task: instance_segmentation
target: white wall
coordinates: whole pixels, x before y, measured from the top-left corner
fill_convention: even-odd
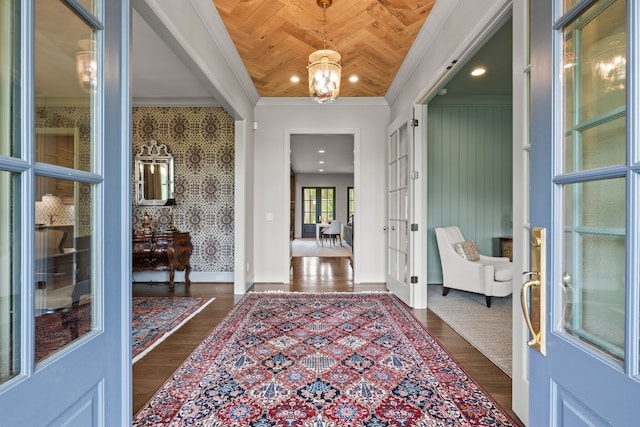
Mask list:
[[[254,240],[255,282],[289,282],[289,134],[304,133],[354,134],[355,165],[354,186],[358,194],[355,201],[355,212],[362,212],[357,217],[358,237],[355,241],[355,282],[385,282],[385,257],[386,235],[382,228],[386,223],[386,128],[389,121],[389,109],[385,101],[379,98],[339,99],[329,106],[317,104],[308,99],[278,98],[261,98],[255,109],[255,118],[258,128],[254,133],[254,184],[255,188],[254,207]]]
[[[348,197],[347,187],[354,187],[354,178],[353,174],[295,174],[295,181],[296,188],[295,193],[295,237],[300,239],[302,231],[302,187],[335,187],[335,219],[341,221],[342,225],[347,223]]]

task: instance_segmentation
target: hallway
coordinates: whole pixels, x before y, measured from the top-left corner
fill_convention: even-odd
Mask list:
[[[133,413],[137,412],[163,383],[168,379],[179,365],[227,314],[240,297],[233,295],[233,285],[216,283],[193,283],[187,290],[182,282],[176,284],[175,291],[171,293],[167,284],[161,283],[148,284],[136,282],[133,286],[133,296],[187,296],[216,297],[212,303],[133,366]],[[353,285],[353,272],[348,258],[330,257],[324,258],[310,257],[292,258],[290,284],[266,283],[256,284],[252,289],[256,291],[318,292],[337,292],[386,291],[384,283]],[[511,379],[434,314],[429,310],[412,310],[418,320],[428,326],[429,330],[492,397],[513,417],[517,419],[511,408]]]

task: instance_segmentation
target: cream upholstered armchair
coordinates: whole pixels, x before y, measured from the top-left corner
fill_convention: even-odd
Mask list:
[[[449,227],[436,227],[435,232],[441,261],[443,277],[443,295],[447,295],[450,289],[456,289],[483,294],[485,295],[487,307],[491,307],[491,298],[509,296],[512,292],[513,277],[512,264],[507,257],[493,257],[482,255],[478,253],[474,242],[465,240],[458,226]]]

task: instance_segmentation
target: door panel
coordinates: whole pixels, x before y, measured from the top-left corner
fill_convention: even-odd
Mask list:
[[[408,177],[404,176],[409,173],[406,167],[409,155],[407,138],[409,138],[409,122],[403,122],[399,128],[393,130],[388,139],[388,223],[387,227],[388,235],[388,251],[387,287],[406,303],[411,306],[411,284],[407,274],[409,268],[408,261],[409,249],[406,236],[402,236],[408,231],[406,225],[409,221],[407,209],[402,207],[408,203],[408,190],[407,185]]]
[[[94,1],[46,1],[24,2],[0,0],[0,122],[0,226],[1,234],[0,263],[4,280],[0,281],[0,395],[1,425],[70,426],[125,425],[130,422],[130,266],[130,201],[126,189],[130,188],[130,129],[123,111],[130,111],[128,83],[129,3]],[[101,67],[108,50],[110,68]],[[82,57],[89,60],[77,67]],[[112,238],[105,239],[105,229]]]
[[[546,355],[530,349],[530,425],[634,425],[637,420],[634,396],[640,396],[640,385],[638,381],[637,270],[629,260],[637,260],[638,237],[639,167],[628,154],[638,152],[638,132],[625,120],[639,96],[626,88],[633,87],[638,76],[637,59],[627,58],[629,34],[637,34],[636,3],[629,4],[624,0],[602,0],[589,2],[565,2],[555,9],[552,1],[531,3],[532,32],[531,201],[531,226],[547,228],[549,241],[546,261],[548,268],[546,295]],[[554,10],[564,10],[566,15],[554,16]]]
[[[410,306],[416,308],[426,308],[426,271],[422,257],[422,247],[427,245],[423,240],[424,235],[419,223],[425,224],[422,212],[427,210],[422,205],[421,191],[417,191],[422,163],[422,150],[416,142],[416,132],[417,120],[399,120],[388,128],[387,216],[388,220],[386,227],[387,233],[387,288]],[[422,113],[422,108],[416,107],[418,114]]]

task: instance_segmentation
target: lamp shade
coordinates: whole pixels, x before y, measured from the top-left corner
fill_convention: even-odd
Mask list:
[[[328,49],[322,49],[313,52],[309,56],[308,75],[309,73],[309,96],[314,100],[320,103],[331,103],[339,96],[341,76],[341,67],[340,62],[341,56],[338,52]]]

